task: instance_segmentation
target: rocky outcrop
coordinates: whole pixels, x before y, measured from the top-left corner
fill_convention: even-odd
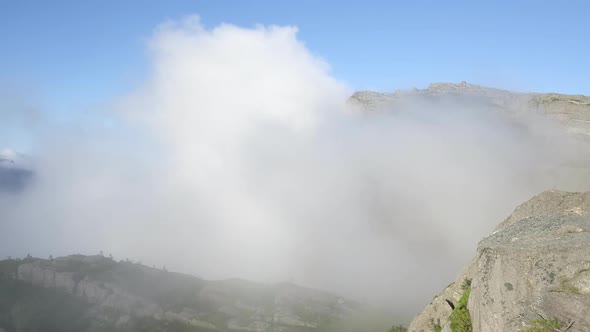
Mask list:
[[[460,289],[455,285],[462,280],[471,280],[471,291],[468,302],[474,332],[511,331],[525,331],[527,327],[540,322],[548,322],[565,329],[569,326],[569,331],[590,331],[590,193],[570,193],[553,191],[543,193],[518,207],[512,215],[491,235],[483,239],[478,246],[476,258],[454,284],[443,291],[439,297],[456,299]],[[441,326],[447,322],[450,309],[444,308],[444,303],[433,301],[410,325],[410,331],[433,331],[432,322],[440,319]]]
[[[590,138],[590,97],[579,95],[570,95],[550,93],[522,93],[492,88],[462,82],[457,84],[453,83],[433,83],[426,89],[399,90],[391,93],[381,93],[370,91],[362,91],[354,93],[348,100],[348,105],[354,109],[366,111],[394,110],[402,108],[408,103],[440,103],[446,101],[459,102],[463,104],[479,106],[497,110],[511,116],[524,112],[535,112],[557,120],[562,123],[568,132],[573,135]]]
[[[575,331],[590,331],[590,289],[586,286],[590,281],[590,218],[586,212],[589,206],[584,194],[571,194],[569,198],[582,204],[569,204],[561,208],[552,209],[545,214],[532,212],[533,216],[517,221],[503,228],[480,242],[469,307],[474,324],[474,331],[518,331],[540,317],[557,321],[562,325],[575,321]],[[538,200],[545,200],[547,194],[538,196]]]

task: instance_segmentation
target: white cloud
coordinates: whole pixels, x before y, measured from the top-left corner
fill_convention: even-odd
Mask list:
[[[208,30],[194,17],[158,27],[149,45],[153,60],[153,75],[141,88],[119,105],[124,121],[111,128],[60,128],[42,134],[38,143],[38,181],[24,197],[1,197],[0,241],[9,255],[31,251],[37,255],[106,251],[210,278],[240,277],[264,281],[288,280],[374,300],[393,300],[392,309],[414,313],[440,287],[449,282],[472,254],[477,241],[505,217],[515,205],[537,192],[560,183],[545,173],[571,158],[568,139],[550,128],[551,141],[530,126],[521,128],[497,114],[464,105],[419,104],[394,114],[358,114],[343,109],[350,91],[330,75],[329,66],[298,41],[296,27],[261,26],[250,29],[225,24]]]

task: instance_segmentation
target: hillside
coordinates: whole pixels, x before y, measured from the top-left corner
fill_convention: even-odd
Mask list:
[[[209,281],[186,275],[148,267],[130,262],[117,262],[101,255],[93,256],[72,255],[53,259],[28,258],[21,260],[0,260],[0,327],[7,331],[224,331],[330,331],[364,317],[376,317],[356,302],[331,294],[286,283],[270,285],[255,283],[237,279],[217,281]],[[375,331],[384,331],[387,325],[386,320],[376,323]]]

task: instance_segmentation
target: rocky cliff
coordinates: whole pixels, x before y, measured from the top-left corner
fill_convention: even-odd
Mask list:
[[[517,116],[521,113],[538,113],[561,122],[570,134],[590,139],[590,97],[579,95],[571,95],[551,93],[521,93],[486,87],[462,82],[457,84],[453,83],[433,83],[426,89],[399,90],[391,93],[383,93],[368,91],[357,92],[348,99],[348,106],[365,111],[394,110],[410,102],[430,103],[440,105],[449,102],[461,103],[467,105],[475,105],[506,113],[510,116]]]
[[[467,307],[472,328],[474,332],[514,331],[590,331],[590,193],[575,193],[548,191],[537,196],[520,206],[490,235],[480,242],[474,259],[459,276],[456,281],[440,293],[411,323],[408,331],[436,331],[442,329],[453,330],[453,315],[456,310],[452,310],[451,305],[455,306],[465,292],[469,290]]]

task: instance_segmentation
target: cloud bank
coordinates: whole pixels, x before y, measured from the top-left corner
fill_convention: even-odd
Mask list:
[[[213,279],[237,277],[266,282],[291,281],[382,304],[401,314],[415,313],[468,262],[479,239],[505,218],[516,205],[545,189],[561,186],[562,177],[555,176],[562,165],[579,157],[569,138],[553,125],[531,115],[518,123],[474,104],[412,102],[398,111],[368,114],[347,109],[344,104],[351,91],[330,75],[329,66],[298,40],[296,27],[261,26],[250,29],[225,24],[210,29],[203,27],[196,16],[166,23],[157,28],[149,44],[153,74],[141,87],[103,112],[115,121],[113,126],[48,126],[34,134],[35,182],[24,194],[0,196],[0,253],[22,256],[29,252],[37,256],[103,252]]]

